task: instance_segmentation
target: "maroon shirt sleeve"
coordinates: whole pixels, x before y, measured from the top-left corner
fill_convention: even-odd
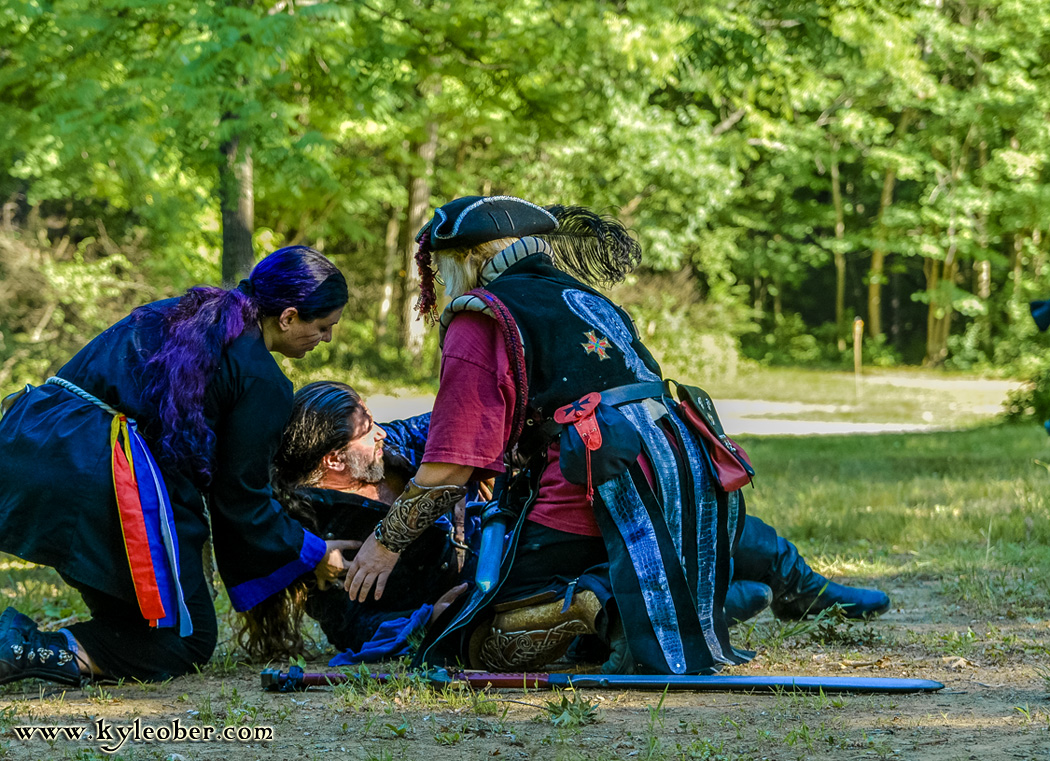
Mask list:
[[[454,317],[445,337],[439,388],[435,401],[423,462],[447,463],[473,466],[489,473],[475,473],[476,479],[504,471],[503,454],[509,439],[516,396],[506,344],[495,320],[482,314],[467,312]]]
[[[445,338],[439,389],[435,402],[423,462],[438,462],[475,466],[474,477],[479,479],[504,471],[503,454],[510,437],[516,393],[507,347],[495,320],[480,313],[461,313],[452,321]],[[527,519],[561,531],[589,536],[601,536],[592,509],[586,498],[586,487],[569,483],[561,473],[558,457],[558,446],[554,444],[540,483],[539,495],[529,512]]]

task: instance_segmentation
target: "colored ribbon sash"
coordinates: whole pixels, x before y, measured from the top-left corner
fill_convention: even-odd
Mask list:
[[[111,467],[115,494],[122,534],[137,603],[142,614],[152,627],[179,627],[180,636],[189,636],[194,631],[179,579],[179,553],[173,513],[162,475],[134,421],[77,386],[60,378],[49,378],[47,383],[60,386],[103,409],[112,415],[110,430]]]

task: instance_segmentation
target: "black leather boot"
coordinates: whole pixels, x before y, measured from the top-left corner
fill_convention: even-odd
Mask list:
[[[614,611],[614,615],[608,627],[608,641],[610,652],[609,657],[602,665],[600,670],[601,674],[634,674],[636,664],[630,649],[622,621],[618,613]]]
[[[750,619],[757,615],[770,606],[773,596],[769,586],[760,582],[735,579],[729,586],[725,599],[724,610],[728,626],[734,626]]]
[[[798,620],[840,604],[847,619],[863,619],[876,616],[888,610],[891,602],[886,594],[878,590],[853,588],[832,582],[814,571],[799,553],[796,546],[777,534],[775,530],[757,518],[747,515],[741,538],[734,552],[734,579],[760,581],[771,587],[773,598],[770,607],[775,616],[782,619]]]
[[[77,686],[82,683],[80,671],[75,654],[70,648],[66,635],[61,632],[41,632],[33,621],[10,606],[0,616],[0,684],[31,678],[44,679],[67,685]]]

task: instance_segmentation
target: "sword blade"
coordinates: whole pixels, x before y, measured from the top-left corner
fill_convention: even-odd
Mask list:
[[[613,688],[637,690],[702,691],[729,692],[774,692],[785,691],[837,693],[912,693],[937,691],[944,688],[943,684],[932,680],[876,677],[750,676],[716,675],[710,676],[668,675],[619,675],[551,674],[549,681],[552,686],[571,686],[577,688]]]
[[[909,694],[939,691],[944,688],[943,684],[934,680],[878,677],[764,676],[628,675],[466,672],[455,674],[440,669],[419,675],[435,684],[463,682],[475,689],[496,688],[507,689],[561,687],[657,691],[735,692],[772,693],[786,691],[810,693],[858,693]],[[263,672],[263,688],[270,690],[288,691],[342,683],[363,677],[338,673],[298,673],[291,676],[271,669]],[[369,678],[387,682],[390,674],[373,674]]]

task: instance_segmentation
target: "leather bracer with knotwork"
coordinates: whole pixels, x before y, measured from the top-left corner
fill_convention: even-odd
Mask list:
[[[405,490],[395,501],[382,521],[376,526],[375,537],[378,542],[389,550],[399,553],[405,549],[442,515],[453,510],[454,506],[466,495],[467,487],[450,485],[430,486],[419,486],[413,478],[408,484]]]

